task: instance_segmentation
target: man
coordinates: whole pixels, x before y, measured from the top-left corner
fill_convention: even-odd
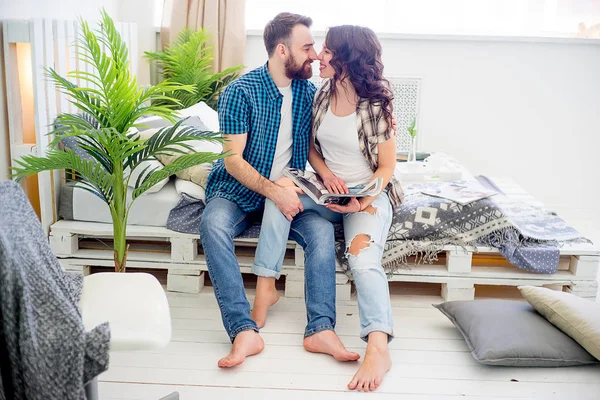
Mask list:
[[[335,326],[335,263],[333,226],[312,211],[298,215],[303,209],[295,189],[274,184],[286,167],[305,169],[311,125],[311,111],[315,88],[307,79],[312,75],[311,63],[317,58],[310,29],[311,19],[297,14],[281,13],[265,26],[264,40],[269,59],[265,65],[250,72],[231,83],[221,95],[218,106],[220,126],[226,139],[223,149],[232,155],[216,163],[207,182],[207,205],[204,211],[200,229],[200,234],[214,291],[221,311],[223,323],[233,344],[230,354],[218,361],[219,367],[231,367],[241,364],[246,357],[260,353],[265,345],[258,332],[259,327],[251,315],[238,263],[234,251],[233,238],[243,232],[260,212],[265,197],[271,199],[288,219],[293,220],[290,237],[302,246],[305,252],[305,293],[308,320],[303,345],[309,351],[329,354],[341,361],[357,360],[360,355],[346,350],[333,330]],[[274,277],[260,279],[257,289],[262,300],[255,307],[264,318],[268,307],[278,300]]]

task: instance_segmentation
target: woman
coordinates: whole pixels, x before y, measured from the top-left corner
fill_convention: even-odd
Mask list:
[[[337,26],[328,30],[323,48],[319,56],[321,77],[327,79],[315,95],[313,106],[313,133],[309,153],[309,162],[329,191],[336,193],[348,193],[348,187],[369,183],[376,177],[382,178],[386,189],[376,196],[353,199],[346,205],[317,205],[306,195],[300,196],[305,210],[313,210],[333,222],[343,222],[347,257],[357,290],[361,329],[360,337],[368,343],[365,358],[359,370],[348,385],[350,389],[370,391],[375,389],[391,366],[388,343],[393,338],[393,326],[388,281],[381,263],[384,246],[392,219],[392,209],[402,201],[402,191],[393,176],[396,160],[395,140],[392,131],[392,95],[387,80],[382,76],[381,46],[372,29],[355,26]],[[255,272],[265,269],[280,271],[291,224],[272,202],[267,199],[254,267]],[[257,290],[253,315],[260,326],[264,324],[268,299],[277,299],[275,294]],[[279,184],[294,184],[280,180]]]

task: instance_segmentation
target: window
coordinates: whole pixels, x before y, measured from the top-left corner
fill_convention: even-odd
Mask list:
[[[596,0],[301,0],[246,0],[246,27],[250,30],[262,30],[267,21],[280,12],[289,11],[310,16],[313,20],[313,30],[318,31],[334,25],[345,24],[356,24],[370,27],[380,33],[414,33],[515,36],[560,36],[571,35],[577,32],[579,23],[600,23],[600,1]]]
[[[164,0],[154,0],[154,27],[159,31],[162,23],[163,8]]]

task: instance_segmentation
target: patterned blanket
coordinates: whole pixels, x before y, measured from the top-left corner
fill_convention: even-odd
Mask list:
[[[478,181],[485,186],[496,189],[500,194],[465,205],[461,205],[446,199],[421,194],[421,190],[437,185],[437,183],[405,185],[405,202],[396,209],[384,252],[383,260],[384,268],[389,272],[406,265],[408,256],[418,256],[418,261],[429,263],[437,259],[437,255],[445,245],[472,246],[483,245],[499,249],[501,253],[509,262],[526,270],[543,273],[554,273],[558,270],[559,256],[559,243],[575,240],[584,240],[577,231],[570,227],[559,217],[542,209],[527,204],[505,195],[486,177],[476,177]]]
[[[404,203],[395,210],[383,257],[383,268],[389,273],[408,266],[408,257],[417,255],[417,262],[432,263],[445,245],[472,246],[489,246],[498,249],[507,260],[518,267],[531,271],[543,273],[555,273],[558,269],[560,243],[582,239],[577,231],[567,225],[561,218],[544,210],[513,199],[501,193],[463,206],[446,199],[424,195],[420,191],[436,183],[424,184],[412,184],[403,186],[405,193]],[[171,211],[167,227],[176,231],[195,234],[199,232],[199,226],[204,206],[201,201],[195,200],[184,194],[180,203]],[[348,267],[345,257],[342,228],[339,224],[336,228],[336,255],[339,263],[346,272]],[[240,236],[247,238],[259,237],[260,226],[257,222]],[[498,191],[491,181],[484,177],[477,177],[479,182]]]

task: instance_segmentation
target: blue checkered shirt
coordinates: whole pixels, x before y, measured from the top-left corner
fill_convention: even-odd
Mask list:
[[[243,158],[264,177],[269,178],[274,158],[281,117],[281,109],[283,96],[273,81],[266,64],[242,76],[226,87],[218,102],[218,111],[220,127],[223,134],[248,134]],[[290,167],[305,170],[307,161],[311,126],[312,102],[316,89],[313,83],[306,80],[292,80],[292,121],[293,151]],[[263,196],[245,187],[227,172],[222,158],[214,166],[207,181],[206,194],[207,201],[217,197],[224,198],[234,202],[244,211],[249,212],[259,209],[265,200]]]

